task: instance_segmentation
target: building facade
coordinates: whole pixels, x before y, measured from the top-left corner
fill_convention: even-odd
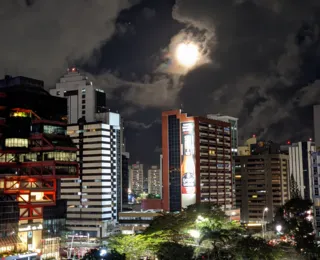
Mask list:
[[[313,179],[312,188],[313,186],[312,197],[314,208],[313,214],[314,216],[314,225],[316,233],[317,238],[319,239],[320,237],[320,192],[319,194],[320,186],[320,151],[312,153],[311,159],[312,158]]]
[[[233,117],[225,115],[217,114],[210,114],[206,116],[210,119],[227,122],[231,124],[231,147],[232,155],[235,156],[237,155],[238,145],[238,118]]]
[[[207,117],[193,117],[181,112],[181,110],[173,110],[162,113],[162,176],[163,190],[162,194],[163,202],[163,209],[166,211],[179,211],[189,205],[199,202],[211,202],[216,203],[226,209],[231,209],[233,204],[232,197],[232,169],[231,136],[230,123],[206,118]]]
[[[128,203],[129,183],[129,160],[130,156],[128,152],[123,152],[122,155],[122,203],[123,205],[127,205]]]
[[[261,219],[265,218],[265,221],[271,222],[278,207],[284,204],[289,198],[289,169],[288,156],[284,154],[252,154],[254,155],[237,156],[235,161],[236,165],[236,171],[235,175],[236,183],[236,207],[241,208],[241,221],[245,223],[254,222],[261,223]],[[264,212],[265,208],[268,208],[268,212]]]
[[[315,105],[313,108],[314,130],[315,144],[317,152],[318,151],[320,151],[320,105]]]
[[[66,132],[67,125],[65,121],[67,110],[67,104],[65,99],[50,96],[48,92],[44,90],[42,81],[21,77],[14,78],[8,76],[0,82],[0,129],[0,196],[10,197],[18,203],[18,233],[10,232],[11,236],[18,236],[19,242],[16,246],[18,250],[38,252],[42,250],[42,240],[45,241],[43,226],[46,220],[45,208],[55,207],[60,195],[58,189],[61,179],[74,178],[78,176],[78,164],[76,160],[77,149]],[[51,257],[44,253],[43,257]],[[50,223],[48,228],[52,228]]]
[[[138,233],[141,233],[148,227],[155,217],[161,216],[161,212],[158,210],[149,210],[147,211],[135,211],[123,212],[119,213],[119,223],[122,234],[126,234],[126,235]]]
[[[149,168],[148,171],[148,193],[151,194],[158,195],[160,198],[161,192],[161,188],[162,188],[160,176],[161,174],[160,170],[158,166],[151,166],[150,170]]]
[[[118,212],[120,212],[122,207],[122,160],[123,138],[123,130],[121,117],[118,113],[106,112],[106,95],[103,90],[98,88],[75,68],[70,68],[67,72],[56,85],[56,88],[49,91],[53,95],[63,97],[67,99],[68,109],[68,132],[78,148],[77,158],[80,168],[79,177],[71,180],[63,180],[61,186],[61,197],[68,200],[68,205],[66,226],[71,230],[77,233],[84,234],[88,234],[92,237],[103,237],[107,235],[107,229],[108,225],[113,224],[117,221]]]
[[[137,162],[129,167],[129,171],[131,187],[131,192],[134,194],[139,195],[144,192],[144,169],[143,164],[139,163],[141,162]]]
[[[68,207],[66,227],[78,233],[89,233],[91,237],[103,237],[107,235],[107,226],[112,222],[117,220],[118,211],[121,211],[121,183],[121,161],[118,159],[121,157],[120,120],[118,120],[118,124],[112,125],[98,122],[90,123],[84,122],[68,126],[68,133],[79,148],[78,155],[77,155],[80,167],[80,178],[69,180],[63,180],[61,186],[61,197],[68,200]],[[115,115],[120,119],[119,114]]]
[[[70,68],[64,76],[60,78],[60,81],[56,84],[56,88],[50,90],[50,94],[54,96],[58,96],[67,98],[68,110],[68,124],[74,124],[78,123],[79,118],[85,117],[87,122],[93,122],[97,121],[98,114],[107,112],[106,105],[106,95],[103,90],[98,88],[94,87],[92,82],[86,76],[81,74],[76,68]]]
[[[289,174],[293,176],[301,193],[301,197],[307,199],[312,199],[312,184],[313,180],[312,167],[312,159],[311,155],[315,150],[315,144],[310,141],[306,142],[302,142],[294,143],[289,146]]]

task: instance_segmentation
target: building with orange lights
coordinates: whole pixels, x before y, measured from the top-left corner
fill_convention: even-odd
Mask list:
[[[163,207],[164,211],[179,211],[189,205],[200,202],[209,202],[221,205],[223,209],[231,209],[233,205],[232,196],[232,164],[231,141],[231,126],[229,122],[220,121],[199,116],[190,116],[180,110],[162,112],[162,177],[163,189],[162,193]]]
[[[45,213],[45,209],[55,208],[60,199],[59,188],[61,179],[74,178],[78,176],[78,164],[76,160],[77,149],[70,137],[66,135],[66,123],[67,103],[65,99],[51,96],[48,92],[44,90],[42,81],[21,77],[14,78],[7,76],[0,83],[0,196],[7,205],[12,200],[12,205],[17,204],[17,228],[11,230],[7,224],[5,229],[0,231],[0,245],[3,241],[7,246],[6,251],[16,250],[41,252],[44,242],[44,226],[48,227],[45,218],[46,214],[51,216],[50,210]],[[53,252],[43,256],[56,258],[59,252]],[[6,221],[13,222],[14,213],[5,220],[1,218],[0,222]]]

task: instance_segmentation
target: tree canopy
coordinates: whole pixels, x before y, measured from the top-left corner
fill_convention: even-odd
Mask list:
[[[111,238],[108,246],[122,254],[126,254],[127,259],[138,259],[145,256],[152,258],[156,256],[161,260],[172,259],[189,259],[234,259],[241,260],[256,255],[257,257],[248,259],[280,259],[277,247],[272,247],[267,244],[265,240],[258,239],[246,236],[245,231],[237,222],[231,221],[218,205],[207,203],[201,203],[190,206],[178,213],[163,213],[154,219],[150,225],[143,234],[133,235],[122,235]]]
[[[281,224],[283,228],[283,233],[288,236],[294,239],[297,252],[307,255],[314,255],[318,249],[316,245],[314,230],[313,228],[311,212],[313,203],[309,200],[306,200],[298,197],[294,197],[283,205],[284,206],[280,207],[276,214],[274,224]]]

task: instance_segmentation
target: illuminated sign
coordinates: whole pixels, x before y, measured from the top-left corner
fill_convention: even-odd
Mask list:
[[[40,225],[35,226],[37,225],[33,225],[23,226],[19,227],[19,232],[23,232],[35,230],[42,230],[43,228],[42,224],[38,224]]]
[[[182,194],[196,194],[196,182],[195,159],[195,145],[194,138],[195,140],[194,127],[194,123],[192,122],[181,123],[181,139],[182,143],[181,174],[181,190]]]

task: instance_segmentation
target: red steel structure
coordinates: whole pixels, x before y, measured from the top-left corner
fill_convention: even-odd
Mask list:
[[[21,86],[13,87],[3,88],[0,95],[0,194],[10,196],[19,203],[19,220],[25,220],[30,221],[43,218],[43,207],[56,205],[57,195],[57,181],[62,178],[77,178],[79,173],[79,168],[76,158],[77,149],[70,138],[66,133],[67,124],[62,119],[66,109],[66,103],[65,99],[50,96],[46,91],[40,88]],[[41,116],[33,111],[35,109],[40,112]],[[53,108],[56,104],[56,110]]]
[[[53,158],[44,158],[43,152],[57,152],[66,152],[76,154],[77,148],[70,143],[68,144],[69,138],[66,136],[51,135],[50,140],[47,133],[30,133],[28,140],[28,147],[23,148],[19,147],[10,149],[0,149],[0,168],[2,172],[8,170],[8,173],[0,175],[4,182],[4,194],[15,195],[16,199],[19,203],[20,213],[20,220],[43,219],[43,207],[55,205],[56,201],[57,187],[57,180],[63,178],[74,178],[78,176],[78,164],[75,160],[71,161],[56,160]],[[42,119],[31,110],[15,108],[11,110],[17,114],[21,113],[24,117],[29,115],[31,119],[31,127],[36,125],[41,126],[45,125],[56,126],[66,128],[66,124],[62,122],[51,121]],[[36,155],[39,160],[35,161],[29,161],[22,159],[27,155]],[[32,195],[36,193],[41,193],[41,198]],[[5,123],[5,119],[2,119],[2,123]],[[64,146],[60,145],[64,142]]]

